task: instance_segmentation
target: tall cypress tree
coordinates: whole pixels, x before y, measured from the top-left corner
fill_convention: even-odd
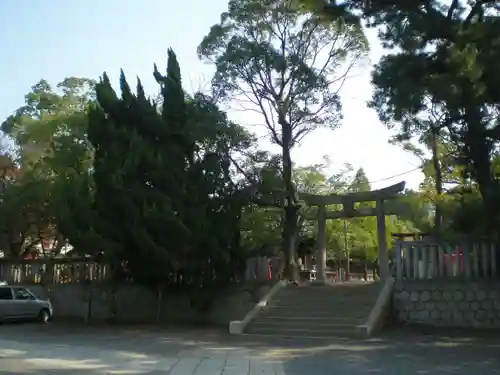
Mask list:
[[[155,106],[145,96],[140,80],[137,85],[137,94],[133,95],[122,71],[120,78],[122,96],[118,98],[111,86],[108,78],[105,74],[96,89],[98,105],[92,108],[89,115],[89,139],[95,148],[94,177],[96,188],[94,202],[98,220],[96,227],[103,237],[109,238],[116,244],[114,252],[104,249],[108,259],[120,262],[126,260],[128,269],[134,278],[142,282],[154,284],[162,283],[171,272],[175,257],[171,250],[182,241],[183,226],[172,209],[172,196],[178,193],[174,179],[170,177],[179,175],[175,169],[184,167],[178,163],[179,159],[172,154],[176,150],[169,148],[170,138],[168,132],[168,127],[157,113]]]
[[[95,149],[94,171],[93,175],[95,183],[94,209],[96,213],[95,230],[111,244],[104,251],[107,258],[121,265],[125,260],[127,270],[135,281],[151,285],[180,284],[195,288],[225,282],[232,278],[240,261],[240,254],[234,241],[238,232],[238,221],[241,202],[237,198],[237,189],[231,184],[228,161],[224,149],[218,147],[213,151],[201,150],[187,117],[186,100],[182,85],[179,65],[173,51],[169,49],[167,75],[161,75],[155,66],[154,75],[161,88],[163,102],[161,111],[145,96],[143,87],[138,80],[136,94],[133,94],[122,71],[120,79],[121,98],[116,95],[106,74],[97,86],[97,104],[90,109],[88,137]]]

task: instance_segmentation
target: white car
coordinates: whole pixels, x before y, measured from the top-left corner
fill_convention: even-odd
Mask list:
[[[47,323],[52,319],[53,313],[53,309],[50,300],[41,299],[37,297],[27,288],[19,286],[13,286],[4,284],[0,286],[0,322],[11,320],[37,320],[43,323]]]

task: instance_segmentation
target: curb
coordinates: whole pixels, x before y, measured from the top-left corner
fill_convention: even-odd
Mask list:
[[[279,290],[287,284],[285,281],[278,281],[255,306],[249,313],[247,313],[243,320],[231,321],[229,324],[229,333],[235,335],[242,335],[246,327],[255,317],[259,312],[267,306],[268,302],[277,292]]]
[[[389,277],[380,292],[375,304],[370,313],[367,319],[364,324],[356,326],[356,329],[360,334],[366,337],[370,337],[377,333],[383,326],[390,309],[391,300],[394,283],[394,278]]]

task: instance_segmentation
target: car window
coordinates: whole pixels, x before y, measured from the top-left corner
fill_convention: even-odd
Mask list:
[[[15,288],[13,289],[14,291],[15,299],[18,300],[29,300],[34,299],[33,295],[25,289],[23,288]]]
[[[11,293],[11,288],[0,288],[0,300],[12,300],[13,298],[12,291]]]

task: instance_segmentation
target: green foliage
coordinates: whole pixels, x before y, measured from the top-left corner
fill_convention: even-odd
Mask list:
[[[378,245],[377,222],[375,217],[346,219],[347,231],[344,231],[344,220],[327,220],[326,233],[327,253],[329,259],[345,259],[345,242],[347,238],[347,244],[351,257],[373,261],[378,257]],[[294,181],[298,191],[315,194],[345,193],[371,190],[369,182],[362,168],[353,173],[351,165],[347,165],[342,171],[329,176],[330,165],[327,159],[325,164],[321,164],[295,168]],[[257,250],[263,254],[275,254],[279,252],[281,240],[284,215],[283,210],[278,209],[253,206],[243,212],[243,239],[246,247]],[[407,191],[398,201],[405,204],[407,210],[399,217],[388,217],[386,221],[388,248],[392,247],[391,233],[425,231],[429,229],[431,208],[419,192]],[[301,256],[316,251],[317,222],[304,220],[306,216],[312,208],[302,207],[299,213],[299,235],[297,241],[297,254]],[[369,202],[365,202],[358,205],[374,206]]]
[[[9,180],[8,189],[3,191],[4,196],[2,207],[4,217],[10,216],[9,211],[15,212],[17,219],[10,222],[10,238],[16,233],[20,251],[5,251],[12,256],[20,256],[32,246],[43,243],[43,239],[55,239],[57,243],[52,253],[57,253],[65,244],[67,235],[61,227],[68,228],[72,222],[59,214],[63,211],[70,211],[67,196],[59,194],[62,185],[67,186],[67,191],[78,190],[70,176],[87,176],[92,160],[92,149],[86,137],[87,116],[85,110],[87,104],[93,100],[95,82],[89,79],[70,77],[59,83],[55,90],[44,79],[35,85],[25,98],[25,105],[17,110],[2,123],[1,128],[15,143],[15,148],[12,154],[12,161],[16,171],[15,179]],[[6,243],[13,243],[7,239]]]
[[[198,56],[215,64],[216,71],[212,81],[212,86],[215,98],[237,100],[247,109],[259,113],[272,141],[281,148],[282,185],[284,193],[282,205],[285,213],[283,228],[283,244],[285,255],[285,274],[292,279],[297,277],[294,245],[297,241],[299,233],[299,209],[293,175],[290,151],[307,134],[319,127],[337,128],[342,117],[339,90],[351,68],[367,50],[367,43],[360,28],[348,25],[340,19],[333,23],[324,22],[323,18],[308,12],[297,0],[229,0],[228,11],[222,14],[220,23],[213,26],[198,48]],[[347,69],[342,65],[347,64]]]
[[[370,1],[351,0],[344,2],[331,1],[323,12],[344,16],[348,23],[359,24],[360,19],[367,21],[368,25],[379,27],[379,37],[386,48],[393,49],[392,53],[385,55],[376,66],[372,76],[375,89],[372,105],[378,112],[381,120],[399,129],[397,137],[403,138],[405,142],[413,136],[423,143],[431,133],[447,140],[455,149],[454,169],[460,173],[462,182],[469,180],[476,185],[483,201],[483,213],[477,216],[487,218],[482,228],[488,232],[495,231],[500,210],[500,198],[497,178],[494,172],[493,162],[499,137],[498,108],[500,97],[500,79],[497,73],[497,63],[500,56],[500,20],[497,1],[468,2],[460,0],[445,3],[437,1],[420,1],[406,2],[379,0]],[[440,196],[440,178],[436,178],[436,190]],[[434,160],[434,175],[438,177],[437,164]],[[437,208],[441,209],[439,201],[444,199],[440,197],[435,202]],[[304,0],[306,6],[312,2]]]
[[[400,201],[407,209],[399,216],[401,220],[411,223],[411,227],[420,232],[430,232],[432,225],[431,223],[433,207],[432,203],[425,196],[425,192],[410,190],[411,189],[405,191],[400,199]],[[402,231],[405,232],[412,232],[412,230]]]
[[[18,172],[15,166],[3,168],[3,170],[0,206],[0,211],[4,219],[0,224],[0,232],[3,235],[0,237],[1,247],[5,256],[11,258],[18,258],[24,256],[31,247],[39,242],[40,236],[39,231],[42,231],[50,225],[51,218],[47,208],[46,193],[44,184],[35,183],[34,176],[21,176]]]
[[[122,72],[120,80],[121,98],[116,95],[106,75],[96,87],[98,105],[93,106],[89,113],[89,138],[95,150],[93,177],[95,182],[94,205],[96,216],[94,225],[95,231],[114,244],[105,248],[105,257],[118,263],[125,261],[127,270],[135,281],[151,285],[168,285],[181,283],[188,288],[208,287],[223,284],[233,279],[240,268],[242,257],[238,244],[239,220],[243,200],[231,178],[229,148],[237,141],[229,139],[232,133],[243,134],[221,114],[214,105],[201,96],[186,100],[180,80],[180,70],[174,53],[170,50],[166,77],[161,75],[155,68],[155,77],[161,87],[162,105],[161,112],[146,96],[139,80],[135,95],[131,90]],[[219,119],[218,129],[204,129],[214,123],[207,120]],[[194,108],[195,116],[188,121],[188,107]],[[206,112],[205,122],[200,119],[202,107]]]
[[[53,164],[62,163],[88,161],[91,152],[88,142],[85,137],[86,127],[86,121],[85,106],[93,100],[95,81],[83,78],[70,77],[59,83],[56,92],[44,79],[32,87],[32,91],[25,96],[25,104],[3,122],[1,126],[2,131],[13,139],[18,147],[18,160],[24,167],[35,168],[52,168],[52,172],[58,167]],[[51,174],[51,171],[44,170],[43,173]],[[72,157],[66,154],[74,154]]]
[[[458,1],[444,8],[436,3],[431,4],[432,14],[425,15],[420,11],[422,18],[418,21],[404,9],[399,9],[399,15],[410,22],[406,30],[398,28],[396,33],[389,34],[387,29],[383,37],[402,48],[405,52],[385,57],[379,64],[374,73],[374,82],[377,87],[374,103],[383,117],[391,118],[397,121],[422,111],[429,107],[426,101],[439,105],[441,114],[440,127],[444,128],[446,134],[458,145],[460,153],[464,157],[466,172],[477,182],[485,203],[490,213],[498,210],[497,183],[492,171],[491,157],[494,148],[489,129],[496,129],[496,110],[494,106],[498,103],[498,75],[493,67],[500,53],[498,32],[493,32],[493,28],[498,29],[500,19],[495,12],[489,13],[493,4],[479,3],[471,8]],[[384,14],[386,7],[378,10],[381,19],[389,17],[389,13]],[[487,44],[491,46],[488,50],[484,49]]]
[[[315,248],[316,224],[305,220],[311,209],[298,200],[297,192],[320,194],[370,191],[370,183],[362,168],[355,172],[350,165],[332,175],[329,163],[299,167],[292,163],[290,152],[302,138],[319,127],[336,128],[342,119],[339,91],[352,67],[362,60],[368,49],[360,21],[380,27],[383,44],[394,50],[377,64],[372,76],[376,92],[370,105],[396,134],[392,140],[420,157],[425,178],[419,191],[406,191],[400,199],[409,209],[397,218],[387,218],[387,240],[393,232],[432,231],[433,208],[439,206],[442,216],[443,235],[456,236],[465,230],[477,236],[484,234],[485,206],[496,214],[496,192],[499,160],[497,153],[499,82],[495,64],[500,56],[497,12],[488,1],[468,7],[463,3],[372,1],[349,0],[326,8],[321,0],[231,0],[219,23],[213,26],[198,48],[199,57],[215,64],[211,96],[200,94],[186,95],[182,86],[181,71],[174,52],[169,49],[166,76],[155,66],[153,74],[162,91],[156,103],[147,97],[139,80],[133,91],[122,72],[118,96],[105,74],[99,83],[83,78],[69,77],[53,88],[45,79],[34,85],[23,106],[2,124],[2,130],[16,143],[16,151],[3,167],[0,214],[11,219],[1,222],[0,248],[8,255],[18,257],[46,237],[57,237],[62,245],[69,241],[77,254],[101,254],[129,277],[147,285],[167,285],[189,289],[222,285],[236,278],[246,255],[285,252],[287,268],[293,268],[297,252],[303,255]],[[375,217],[346,220],[330,220],[327,225],[328,257],[343,259],[346,243],[351,256],[373,260],[378,256],[377,225]],[[230,120],[217,104],[231,100],[260,115],[272,141],[281,148],[279,156],[258,150],[256,137]]]
[[[297,2],[277,0],[262,1],[248,0],[230,0],[227,12],[222,14],[220,23],[213,26],[198,48],[199,56],[215,64],[216,72],[212,84],[218,98],[240,99],[263,115],[264,122],[276,144],[283,145],[283,133],[289,126],[292,133],[288,147],[292,146],[306,134],[319,126],[337,127],[340,117],[340,100],[337,87],[345,80],[346,72],[341,71],[341,63],[347,63],[350,69],[367,50],[367,43],[361,30],[347,26],[340,20],[334,24],[321,22],[319,18],[309,13],[303,16]],[[273,117],[282,117],[275,125]],[[320,50],[324,56],[317,58]]]

